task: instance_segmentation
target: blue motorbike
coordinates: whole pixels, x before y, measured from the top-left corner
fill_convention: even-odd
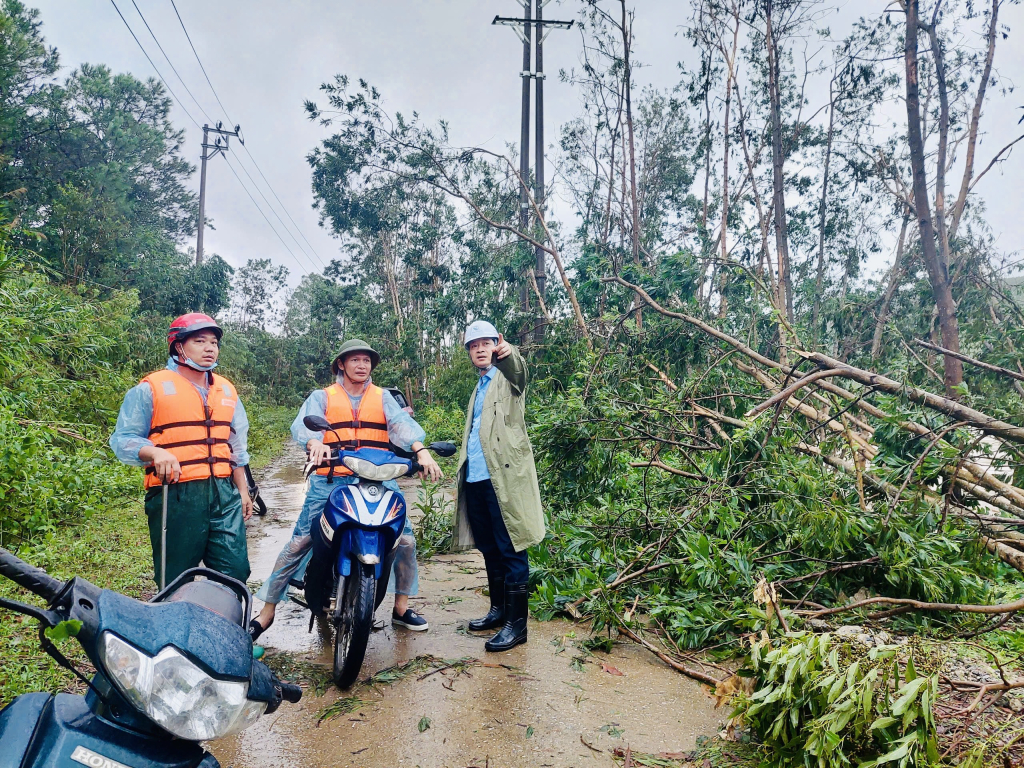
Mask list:
[[[89,688],[85,695],[39,693],[22,694],[0,712],[0,768],[56,767],[61,768],[217,768],[219,762],[199,744],[247,728],[284,701],[298,702],[301,688],[278,680],[268,667],[252,658],[252,643],[246,627],[252,599],[244,583],[202,567],[185,572],[147,603],[98,587],[78,577],[62,583],[0,547],[0,573],[48,602],[47,609],[0,597],[0,607],[37,619],[41,648],[59,664],[75,673]],[[88,679],[60,652],[46,631],[55,628],[62,634],[74,634],[97,672]]]
[[[421,467],[415,460],[390,451],[370,448],[348,449],[333,451],[328,461],[330,482],[336,467],[345,467],[356,477],[356,482],[339,486],[331,492],[320,517],[311,524],[312,553],[305,572],[304,587],[306,603],[314,617],[327,617],[335,629],[333,680],[338,687],[347,688],[358,678],[373,623],[374,612],[384,599],[390,574],[406,519],[406,503],[402,494],[383,487],[384,482],[421,471]],[[311,415],[304,418],[304,425],[312,431],[331,432],[330,424],[321,416]],[[452,456],[457,450],[453,443],[437,442],[426,447],[440,456]],[[306,476],[318,468],[307,463]]]

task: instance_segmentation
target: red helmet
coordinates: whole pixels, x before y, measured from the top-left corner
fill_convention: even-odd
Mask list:
[[[172,321],[168,331],[168,345],[170,353],[174,355],[174,343],[185,341],[189,336],[200,331],[207,330],[214,332],[219,342],[224,332],[213,318],[203,313],[194,312],[185,314]]]

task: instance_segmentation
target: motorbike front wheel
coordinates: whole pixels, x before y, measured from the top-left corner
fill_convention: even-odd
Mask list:
[[[333,672],[334,683],[340,688],[347,688],[358,678],[372,626],[375,603],[376,579],[373,567],[353,562],[352,576],[342,579],[344,593],[338,597],[341,601],[341,611],[336,623]]]

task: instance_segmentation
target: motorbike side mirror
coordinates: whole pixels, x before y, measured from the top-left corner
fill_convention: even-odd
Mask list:
[[[331,429],[330,423],[323,416],[317,415],[308,415],[303,418],[303,424],[312,431],[325,432]]]
[[[457,451],[457,447],[452,442],[433,442],[427,448],[441,457],[449,457],[454,455]]]

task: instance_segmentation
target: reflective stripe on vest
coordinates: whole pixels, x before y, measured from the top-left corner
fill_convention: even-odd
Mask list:
[[[170,451],[178,460],[181,467],[179,483],[215,477],[229,477],[231,473],[231,450],[229,444],[231,426],[238,397],[233,385],[226,379],[215,374],[204,405],[201,395],[192,384],[179,373],[165,369],[149,375],[142,380],[149,384],[153,393],[153,415],[148,438],[157,446]],[[151,467],[146,469],[145,488],[157,487],[161,484]]]
[[[355,449],[364,447],[390,450],[390,445],[383,407],[383,389],[374,385],[368,386],[361,399],[358,411],[353,415],[350,398],[340,384],[334,384],[324,390],[327,396],[326,420],[331,424],[332,430],[325,433],[324,443],[333,449],[338,447]],[[338,466],[334,468],[334,475],[343,476],[352,474],[348,467]],[[329,473],[330,467],[320,467],[316,474],[325,475]]]

